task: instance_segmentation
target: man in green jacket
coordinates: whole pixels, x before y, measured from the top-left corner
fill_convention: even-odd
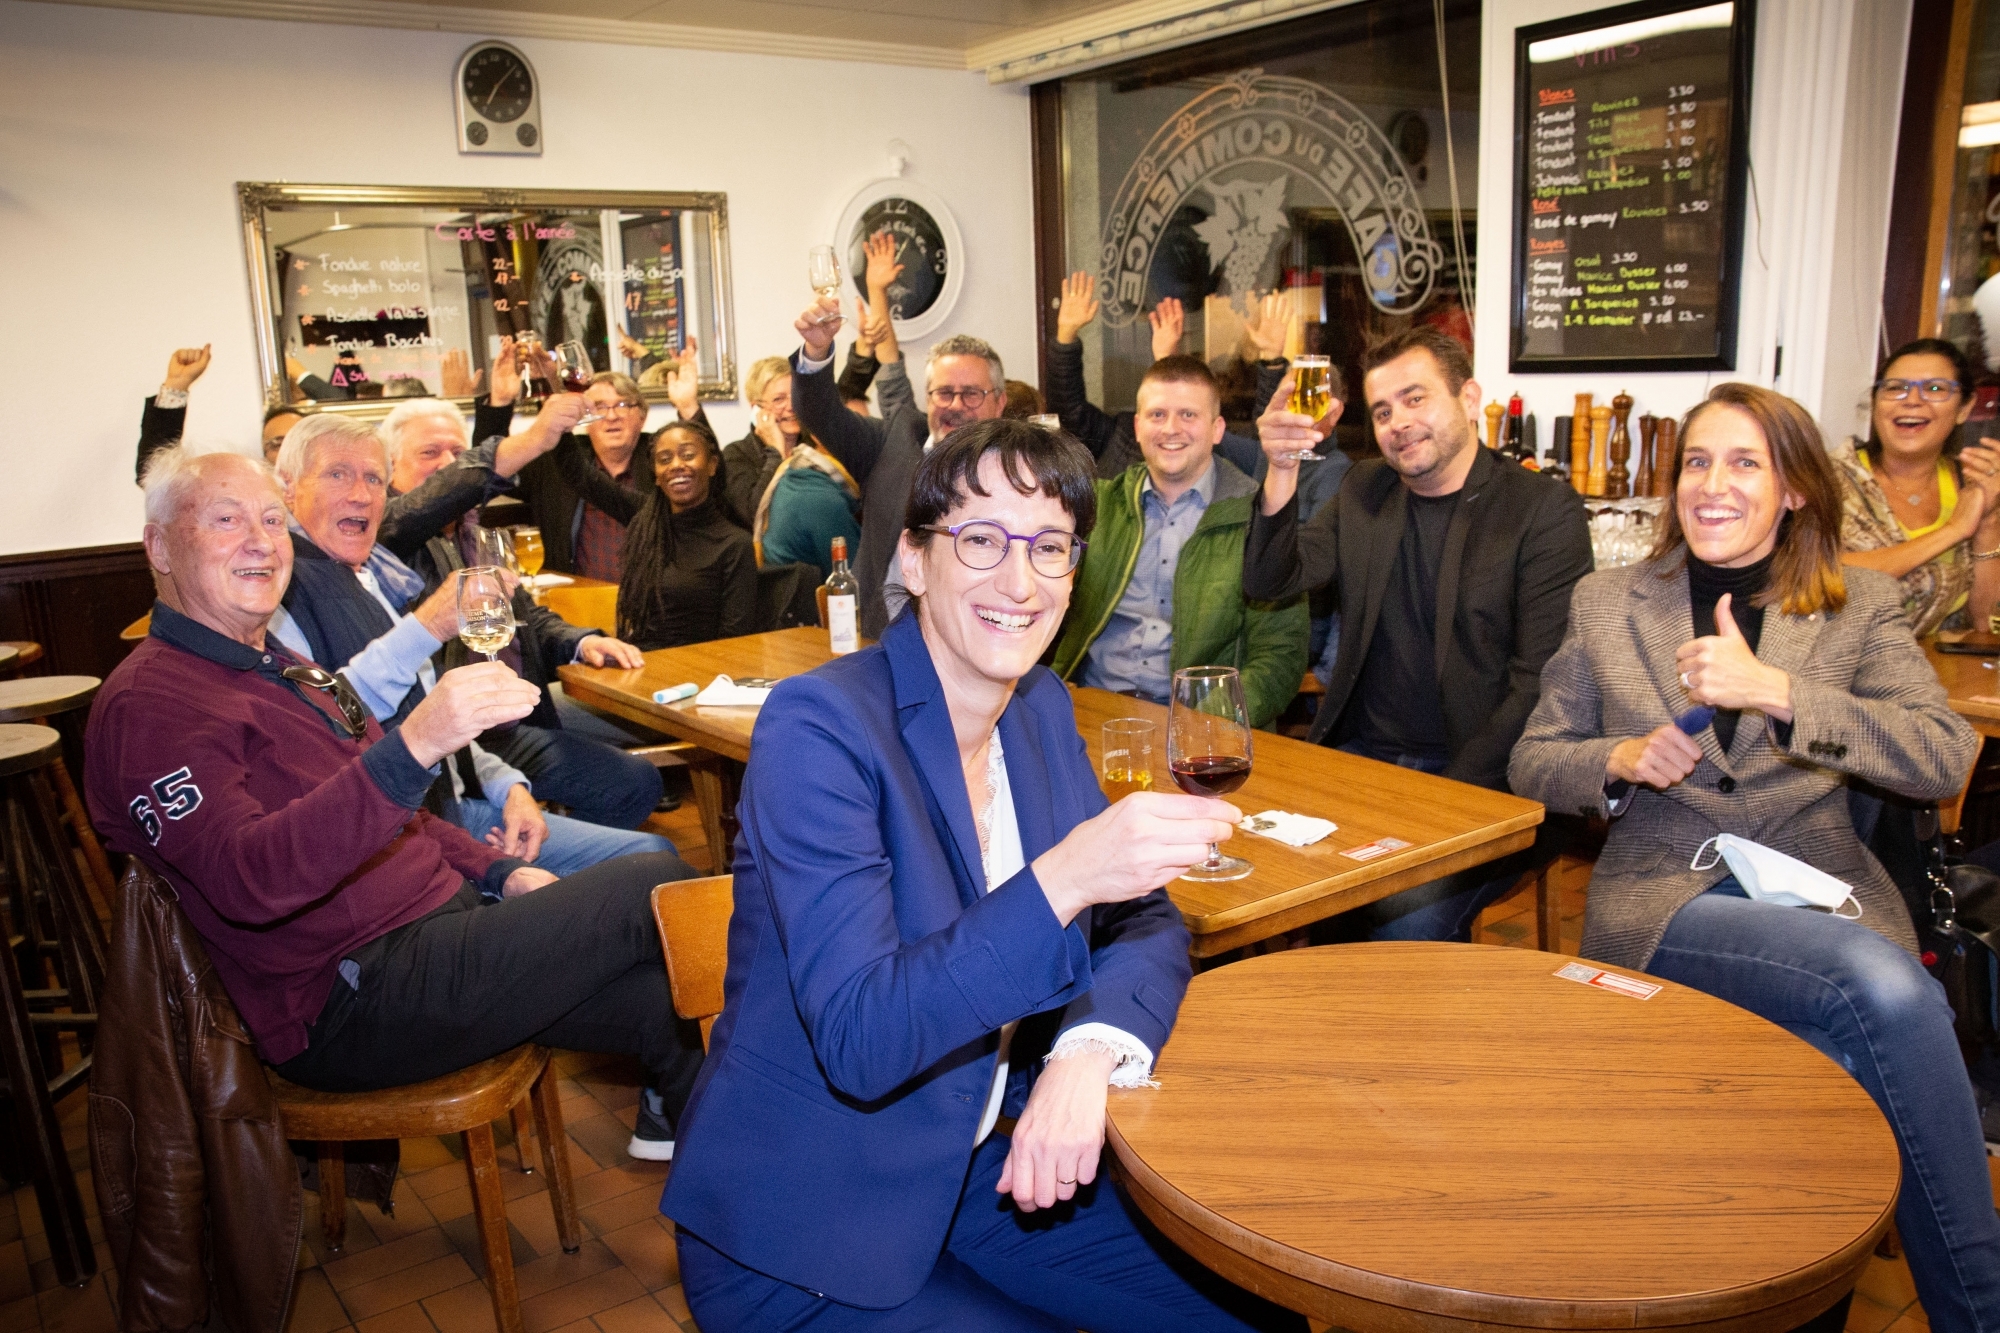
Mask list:
[[[1145,461],[1097,484],[1099,517],[1080,568],[1053,667],[1065,679],[1166,703],[1174,670],[1196,665],[1232,665],[1239,668],[1251,724],[1267,727],[1295,696],[1306,666],[1309,614],[1305,599],[1247,603],[1242,591],[1242,561],[1257,484],[1213,450],[1225,431],[1218,382],[1198,358],[1175,355],[1156,361],[1139,384],[1134,429]]]

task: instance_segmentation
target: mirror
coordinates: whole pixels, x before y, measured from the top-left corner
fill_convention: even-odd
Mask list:
[[[266,406],[312,400],[325,409],[379,416],[405,396],[456,396],[464,403],[485,390],[501,338],[533,329],[551,351],[568,340],[582,341],[593,371],[621,370],[639,381],[649,401],[666,401],[665,373],[691,333],[697,341],[700,397],[731,400],[736,394],[726,196],[720,193],[486,190],[462,188],[323,186],[238,182]],[[471,391],[445,381],[457,351],[465,371],[479,377]]]

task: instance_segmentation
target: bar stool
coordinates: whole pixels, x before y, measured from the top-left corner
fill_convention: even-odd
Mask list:
[[[25,677],[0,682],[0,723],[32,722],[46,726],[50,717],[78,710],[87,711],[101,683],[97,677],[76,675]],[[103,915],[108,920],[115,893],[115,878],[65,763],[59,754],[47,773],[63,816],[62,822],[81,854]]]
[[[104,948],[100,928],[64,842],[54,803],[42,778],[43,769],[61,764],[61,737],[44,725],[0,725],[0,794],[11,894],[6,946],[0,950],[0,1065],[29,1175],[34,1184],[59,1282],[79,1286],[97,1271],[86,1217],[54,1108],[57,1101],[86,1082],[91,1065],[90,1048],[104,973]],[[61,1068],[60,1029],[76,1030],[84,1057],[67,1070]],[[57,962],[62,986],[45,987],[45,959]]]
[[[0,662],[0,676],[15,675],[40,661],[43,654],[42,646],[36,641],[0,641],[0,647],[14,650],[16,656],[4,662]]]

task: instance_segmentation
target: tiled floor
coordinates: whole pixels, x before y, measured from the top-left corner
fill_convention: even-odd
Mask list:
[[[671,1230],[656,1210],[668,1167],[635,1162],[623,1154],[638,1097],[638,1068],[627,1060],[566,1053],[558,1056],[563,1112],[586,1240],[575,1256],[561,1253],[542,1171],[522,1175],[507,1125],[500,1123],[502,1174],[524,1323],[530,1333],[696,1333],[680,1289]],[[348,1204],[346,1246],[337,1256],[322,1252],[317,1198],[309,1195],[290,1333],[494,1333],[461,1145],[455,1137],[405,1140],[393,1219],[369,1204]],[[95,1217],[85,1146],[85,1098],[72,1095],[63,1106],[65,1133],[98,1244],[99,1275],[79,1291],[57,1286],[32,1189],[0,1195],[0,1333],[116,1333],[115,1278]],[[1850,1333],[1929,1333],[1903,1262],[1875,1258],[1857,1292],[1847,1326]],[[1534,896],[1520,892],[1488,909],[1477,934],[1482,943],[1534,946]],[[658,821],[698,869],[708,868],[699,828],[690,805]],[[1581,874],[1564,880],[1564,946],[1573,953],[1581,932]]]

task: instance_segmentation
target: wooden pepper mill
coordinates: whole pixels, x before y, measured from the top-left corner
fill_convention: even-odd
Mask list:
[[[1579,494],[1587,494],[1590,460],[1589,448],[1592,394],[1577,394],[1571,423],[1570,456],[1571,484]]]
[[[1678,422],[1670,417],[1660,419],[1658,423],[1656,454],[1651,494],[1658,497],[1666,497],[1672,494],[1677,456]]]
[[[1607,406],[1593,406],[1590,415],[1590,444],[1588,489],[1584,492],[1588,497],[1600,498],[1606,495],[1608,464],[1607,450],[1611,413],[1611,408]]]
[[[1658,418],[1649,414],[1640,417],[1640,443],[1639,464],[1632,489],[1634,495],[1646,496],[1651,494],[1655,463],[1655,452]]]
[[[1621,391],[1612,401],[1613,426],[1608,448],[1608,462],[1605,493],[1608,498],[1617,499],[1626,498],[1630,493],[1630,474],[1627,466],[1631,445],[1629,430],[1629,417],[1635,402],[1628,393]]]
[[[1506,408],[1499,402],[1489,402],[1484,409],[1487,426],[1485,447],[1497,451],[1500,445],[1501,422]]]

